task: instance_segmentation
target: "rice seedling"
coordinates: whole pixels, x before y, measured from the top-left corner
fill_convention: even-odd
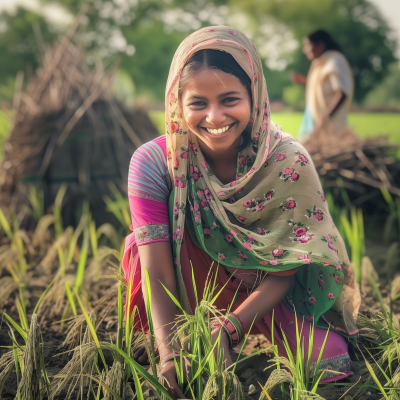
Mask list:
[[[129,203],[127,199],[122,196],[120,192],[116,187],[114,183],[109,183],[109,189],[113,195],[114,199],[112,199],[106,195],[102,198],[106,204],[109,211],[114,215],[124,228],[126,232],[130,233],[131,218],[130,215]]]
[[[37,190],[34,185],[29,185],[28,192],[27,196],[30,204],[30,208],[26,205],[22,205],[22,209],[26,214],[30,215],[38,222],[44,215],[44,194],[43,190]]]
[[[364,225],[363,214],[361,209],[357,209],[352,206],[350,210],[350,221],[346,216],[342,214],[340,218],[344,229],[345,235],[349,244],[351,251],[351,262],[353,269],[355,277],[356,282],[361,285],[362,277],[362,260],[365,255],[365,240]]]
[[[304,342],[302,340],[303,324],[300,330],[297,321],[297,317],[295,318],[296,326],[296,355],[292,352],[285,334],[282,329],[283,342],[286,350],[287,358],[278,356],[276,345],[274,348],[275,357],[270,361],[276,369],[271,374],[263,388],[263,392],[260,397],[260,400],[267,398],[272,394],[275,387],[280,385],[283,398],[287,398],[284,388],[283,383],[289,383],[289,396],[290,400],[314,399],[324,399],[316,393],[320,382],[324,375],[325,369],[320,369],[322,356],[328,336],[329,330],[327,332],[316,362],[312,364],[311,359],[312,351],[314,347],[314,323],[310,327],[308,349],[308,353],[305,354]],[[281,365],[286,369],[280,369]],[[328,371],[331,373],[336,371]],[[335,373],[340,374],[340,372]]]

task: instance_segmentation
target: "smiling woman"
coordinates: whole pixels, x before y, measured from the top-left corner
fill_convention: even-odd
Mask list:
[[[302,331],[306,353],[311,322],[315,324],[314,343],[311,360],[316,363],[327,329],[331,328],[322,358],[321,368],[343,373],[324,372],[323,383],[351,375],[347,344],[343,336],[354,335],[357,331],[355,324],[360,299],[343,242],[331,219],[318,176],[306,150],[294,139],[271,121],[267,91],[260,58],[255,47],[247,37],[236,29],[219,26],[201,29],[184,40],[177,50],[171,67],[166,90],[166,134],[140,147],[133,155],[130,167],[128,187],[133,232],[126,240],[123,266],[127,281],[133,280],[132,297],[127,299],[126,312],[132,312],[134,305],[138,307],[143,326],[147,324],[141,280],[143,269],[147,269],[152,289],[151,309],[157,344],[161,359],[161,372],[170,384],[176,397],[184,397],[178,386],[169,341],[176,308],[161,283],[177,298],[189,314],[196,306],[191,269],[191,263],[198,294],[203,292],[212,262],[217,283],[222,290],[215,303],[219,310],[227,309],[233,301],[232,312],[213,328],[213,340],[223,331],[221,342],[228,367],[231,363],[228,349],[237,345],[254,322],[252,333],[261,333],[271,339],[273,311],[275,326],[283,329],[292,349],[296,347],[295,317],[300,325],[306,321]],[[277,328],[273,334],[281,356],[285,354],[281,331]],[[134,356],[143,364],[147,358],[143,349]]]

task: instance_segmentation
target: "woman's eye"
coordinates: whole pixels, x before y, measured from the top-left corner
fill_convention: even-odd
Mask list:
[[[206,104],[203,102],[200,101],[192,103],[191,102],[190,106],[196,106],[198,107],[203,106]]]
[[[226,98],[222,101],[225,103],[230,103],[240,100],[240,98],[233,97],[230,97]]]

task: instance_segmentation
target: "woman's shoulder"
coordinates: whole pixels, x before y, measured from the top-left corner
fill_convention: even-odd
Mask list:
[[[308,159],[310,157],[307,150],[306,149],[298,140],[288,133],[282,132],[281,141],[281,146],[284,147],[292,153],[296,154],[295,155],[299,154],[306,155]]]
[[[134,155],[138,155],[144,153],[148,154],[148,152],[154,153],[154,152],[159,154],[157,155],[163,155],[165,160],[166,160],[166,137],[165,135],[161,135],[145,143],[138,148],[134,153]]]

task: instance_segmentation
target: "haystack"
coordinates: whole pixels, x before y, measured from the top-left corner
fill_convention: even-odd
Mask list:
[[[51,48],[47,48],[42,55],[41,66],[28,84],[25,92],[16,93],[15,105],[17,109],[14,128],[9,139],[5,144],[3,160],[0,167],[0,207],[9,215],[13,212],[17,213],[19,222],[26,225],[28,217],[20,206],[27,203],[27,196],[29,185],[34,185],[37,190],[43,190],[45,211],[49,211],[62,184],[66,182],[68,186],[63,205],[64,225],[76,225],[83,199],[89,200],[92,216],[100,223],[112,220],[110,213],[105,211],[104,194],[110,195],[109,183],[114,184],[122,194],[126,196],[129,164],[131,156],[138,146],[156,137],[159,133],[145,112],[139,109],[127,109],[117,102],[110,93],[109,87],[112,82],[115,69],[108,73],[99,67],[95,70],[90,70],[84,59],[86,54],[65,38],[61,43]]]
[[[400,161],[399,156],[400,144],[390,144],[388,138],[383,136],[363,140],[359,139],[349,131],[344,133],[341,137],[331,136],[330,141],[324,140],[311,140],[304,144],[311,156],[325,187],[332,191],[338,201],[341,197],[339,187],[341,186],[345,188],[353,205],[369,208],[377,208],[386,209],[387,205],[382,195],[381,189],[385,188],[394,197],[400,196]]]

